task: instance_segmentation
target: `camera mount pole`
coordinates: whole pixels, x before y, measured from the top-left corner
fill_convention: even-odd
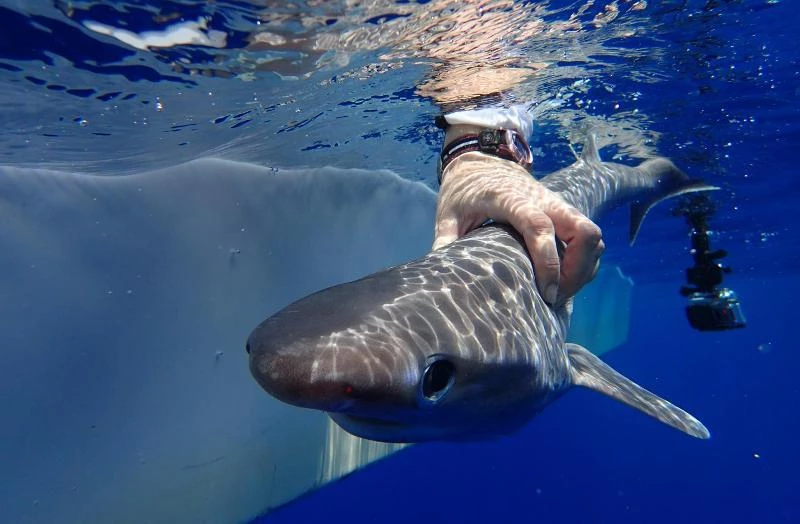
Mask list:
[[[710,231],[707,220],[714,214],[716,207],[713,201],[705,194],[696,194],[685,197],[672,211],[672,215],[685,217],[691,231],[691,249],[694,265],[686,270],[686,279],[691,286],[681,286],[680,293],[690,300],[686,312],[691,326],[699,330],[721,330],[745,327],[745,322],[737,296],[732,290],[721,287],[724,275],[731,272],[731,268],[722,265],[719,260],[727,256],[728,252],[722,249],[712,250],[710,244]]]

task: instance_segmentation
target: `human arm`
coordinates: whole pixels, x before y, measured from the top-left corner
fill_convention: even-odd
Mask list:
[[[490,219],[499,222],[508,223],[522,235],[533,263],[539,291],[549,304],[561,303],[578,292],[596,273],[604,247],[601,229],[557,194],[551,191],[531,176],[526,169],[515,163],[492,156],[468,152],[445,169],[437,206],[434,249],[445,246]],[[478,126],[467,124],[457,124],[448,126],[445,145],[459,137],[475,132]],[[558,241],[563,243],[563,258],[559,257]]]

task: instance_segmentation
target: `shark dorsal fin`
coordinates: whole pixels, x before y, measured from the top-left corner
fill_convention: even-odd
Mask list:
[[[595,136],[591,133],[589,133],[584,144],[581,154],[580,159],[589,164],[600,163],[602,162],[596,144]]]
[[[571,368],[571,378],[574,385],[582,386],[602,393],[643,412],[655,418],[664,423],[695,437],[705,439],[709,438],[710,434],[706,427],[693,416],[663,399],[639,386],[613,369],[580,345],[567,343],[566,347]]]
[[[645,161],[637,169],[644,171],[649,176],[658,179],[658,185],[650,198],[632,203],[631,208],[629,239],[630,245],[634,244],[642,223],[650,209],[660,202],[666,199],[694,192],[717,190],[720,188],[705,183],[701,180],[691,179],[669,160],[664,158],[658,158]]]

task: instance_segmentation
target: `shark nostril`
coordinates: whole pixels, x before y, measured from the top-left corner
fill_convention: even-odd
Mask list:
[[[455,367],[453,363],[442,356],[438,355],[429,359],[422,377],[421,386],[421,393],[425,400],[432,402],[436,402],[445,396],[452,386],[455,380]]]
[[[246,343],[246,349],[245,347],[247,354],[250,354],[251,349],[250,346],[249,342]]]

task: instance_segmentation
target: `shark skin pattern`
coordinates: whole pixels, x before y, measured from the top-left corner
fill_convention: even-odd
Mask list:
[[[555,309],[546,304],[537,291],[532,264],[520,236],[509,226],[491,223],[417,260],[351,282],[328,288],[297,301],[261,323],[250,335],[247,345],[252,375],[267,392],[285,403],[324,411],[347,432],[368,439],[390,442],[416,442],[436,440],[469,440],[495,437],[515,431],[575,384],[608,395],[694,437],[709,438],[709,431],[693,416],[628,380],[583,347],[565,342],[572,310],[571,301]],[[601,162],[592,136],[575,163],[544,178],[541,182],[592,219],[611,207],[631,201],[631,244],[648,210],[661,200],[690,192],[716,189],[686,175],[665,158],[650,159],[635,167]],[[510,162],[475,153],[492,169],[509,168]]]

